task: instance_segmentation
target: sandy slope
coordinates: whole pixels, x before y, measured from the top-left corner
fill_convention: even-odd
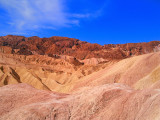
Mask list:
[[[157,53],[152,53],[133,57],[122,60],[118,62],[116,61],[104,62],[100,62],[101,60],[96,58],[84,61],[86,65],[81,65],[75,66],[69,56],[64,56],[58,59],[53,58],[45,56],[36,55],[26,56],[20,55],[4,54],[0,54],[0,86],[9,84],[26,83],[31,85],[38,89],[49,90],[67,93],[76,90],[79,88],[87,86],[93,86],[102,85],[110,83],[122,83],[136,89],[141,89],[151,87],[160,88],[160,52],[155,52]]]
[[[160,116],[160,91],[152,89],[144,90],[137,91],[130,88],[121,84],[111,84],[88,88],[88,90],[82,90],[74,94],[66,95],[68,94],[61,94],[57,93],[38,90],[26,84],[19,84],[15,85],[8,85],[0,88],[0,120],[9,120],[13,119],[20,120],[61,120],[86,120],[90,119],[97,120],[159,120]]]
[[[40,55],[33,55],[27,56],[23,55],[7,54],[0,53],[0,86],[8,85],[9,84],[26,83],[38,89],[48,90],[55,91],[64,92],[68,92],[71,87],[71,84],[74,83],[81,78],[101,69],[103,69],[104,65],[109,63],[97,64],[100,62],[94,59],[88,60],[91,63],[96,62],[93,64],[89,64],[85,63],[85,65],[81,65],[79,61],[70,56],[59,56],[58,58],[54,58],[46,56]]]
[[[106,67],[106,68],[87,76],[86,77],[81,79],[78,83],[76,83],[74,88],[76,89],[80,87],[87,86],[94,86],[106,84],[111,83],[123,83],[123,84],[131,86],[132,88],[139,89],[151,87],[153,85],[154,85],[159,82],[160,78],[160,52],[155,52],[157,53],[152,53],[144,55],[137,56],[122,60],[118,62],[113,65]],[[156,88],[159,88],[160,86],[156,85]]]

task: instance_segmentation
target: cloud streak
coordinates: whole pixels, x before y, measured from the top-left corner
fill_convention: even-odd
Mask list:
[[[81,14],[74,14],[67,12],[67,6],[65,6],[65,1],[63,0],[0,0],[0,5],[5,9],[6,9],[9,15],[10,20],[9,18],[8,24],[16,29],[21,30],[49,29],[56,29],[62,27],[68,27],[74,25],[79,25],[80,19],[84,18],[88,18],[94,15],[89,13]]]

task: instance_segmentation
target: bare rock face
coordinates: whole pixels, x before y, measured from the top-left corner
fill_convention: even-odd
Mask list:
[[[86,120],[90,119],[97,120],[152,120],[158,120],[160,117],[160,91],[151,89],[146,90],[136,91],[126,86],[120,84],[104,85],[96,87],[90,88],[85,89],[73,94],[63,94],[38,90],[35,89],[25,84],[20,84],[16,85],[8,85],[0,88],[0,119],[2,120],[11,119],[24,120],[29,119],[64,120],[82,120],[80,119]]]
[[[5,46],[0,46],[0,52],[6,54],[13,54],[14,52],[14,51],[11,47]]]
[[[63,37],[57,37],[43,38],[35,37],[37,36],[27,38],[22,36],[15,36],[10,35],[6,36],[0,37],[0,46],[8,46],[12,48],[13,49],[20,49],[18,53],[22,55],[30,55],[36,53],[42,55],[51,55],[55,54],[60,55],[67,55],[75,57],[75,58],[83,60],[84,59],[95,58],[112,59],[110,60],[117,59],[123,59],[131,56],[144,54],[153,52],[158,50],[159,51],[158,45],[160,44],[160,41],[154,41],[147,43],[137,43],[119,44],[115,45],[111,44],[102,46],[98,44],[92,44],[78,40],[78,39]]]

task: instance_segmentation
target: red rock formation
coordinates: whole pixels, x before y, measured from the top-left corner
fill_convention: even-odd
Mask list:
[[[6,54],[13,54],[14,52],[14,51],[11,47],[5,46],[0,46],[0,52]]]
[[[154,41],[147,43],[139,43],[119,44],[115,45],[111,44],[102,46],[97,44],[93,44],[81,41],[77,39],[64,37],[57,37],[43,38],[35,37],[37,36],[27,38],[22,36],[15,36],[10,35],[6,36],[0,37],[0,46],[8,46],[12,48],[13,49],[20,49],[18,53],[21,54],[29,55],[33,54],[50,55],[56,54],[61,55],[67,55],[75,57],[75,58],[83,60],[83,59],[94,58],[114,59],[121,59],[129,57],[135,55],[140,55],[142,54],[154,52],[156,50],[158,50],[157,47],[160,43],[160,41]]]

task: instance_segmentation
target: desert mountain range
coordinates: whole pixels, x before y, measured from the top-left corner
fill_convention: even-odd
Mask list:
[[[0,36],[0,120],[78,120],[154,120],[160,120],[160,41],[153,41],[146,43],[109,44],[105,45],[93,44],[75,39],[74,38],[60,37],[40,38],[36,36],[32,37],[28,37],[8,35],[8,36]]]

